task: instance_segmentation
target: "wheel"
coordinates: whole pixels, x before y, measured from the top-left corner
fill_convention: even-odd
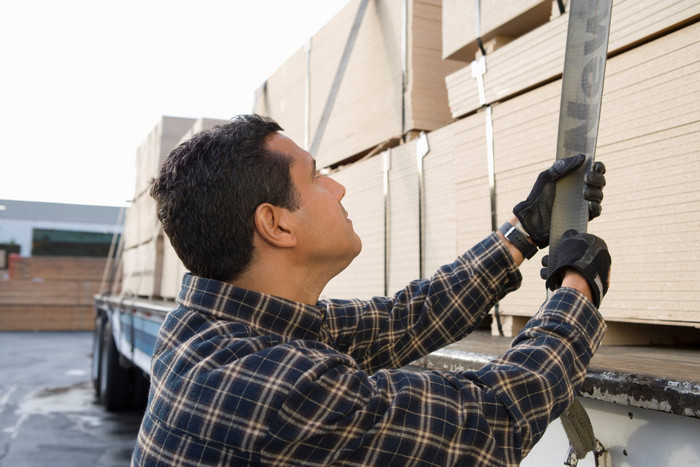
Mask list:
[[[110,321],[106,320],[103,327],[102,336],[103,336],[102,343],[99,386],[100,401],[105,407],[107,411],[117,411],[131,408],[132,398],[131,388],[132,370],[121,366],[119,353],[112,332],[112,325]]]
[[[91,376],[92,381],[96,397],[100,398],[100,387],[101,369],[103,334],[104,319],[100,313],[97,313],[95,319],[93,337],[93,349],[92,353]]]

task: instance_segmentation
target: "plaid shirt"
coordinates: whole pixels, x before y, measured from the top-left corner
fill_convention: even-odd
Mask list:
[[[497,300],[520,285],[521,277],[504,245],[493,234],[449,265],[442,267],[431,279],[412,282],[394,296],[367,300],[328,300],[311,306],[241,289],[220,282],[186,275],[176,308],[162,325],[152,363],[151,392],[132,461],[134,465],[302,465],[437,466],[460,465],[517,465],[539,439],[549,423],[565,410],[582,382],[588,364],[601,339],[604,326],[597,309],[578,292],[567,288],[555,292],[518,336],[507,353],[475,372],[414,372],[396,369],[463,337],[477,326]]]

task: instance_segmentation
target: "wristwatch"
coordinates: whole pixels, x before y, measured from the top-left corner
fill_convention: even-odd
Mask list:
[[[530,259],[538,252],[538,247],[527,240],[527,236],[519,222],[514,226],[507,222],[506,221],[499,229],[506,239],[512,243],[523,255],[526,259]]]

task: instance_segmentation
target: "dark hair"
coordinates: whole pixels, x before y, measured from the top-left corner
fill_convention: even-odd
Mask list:
[[[290,173],[292,160],[290,156],[273,152],[267,149],[267,138],[282,128],[272,119],[256,115],[239,115],[230,122],[199,133],[181,144],[169,154],[151,188],[150,194],[156,200],[158,217],[177,255],[192,274],[207,278],[224,281],[235,279],[249,264],[253,255],[254,212],[261,203],[268,203],[295,211],[300,206]]]

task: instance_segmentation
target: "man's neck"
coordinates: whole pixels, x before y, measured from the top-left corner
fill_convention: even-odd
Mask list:
[[[275,266],[265,267],[257,263],[238,277],[228,282],[234,286],[310,305],[315,305],[326,283],[313,278],[307,271],[284,264],[279,264]]]

